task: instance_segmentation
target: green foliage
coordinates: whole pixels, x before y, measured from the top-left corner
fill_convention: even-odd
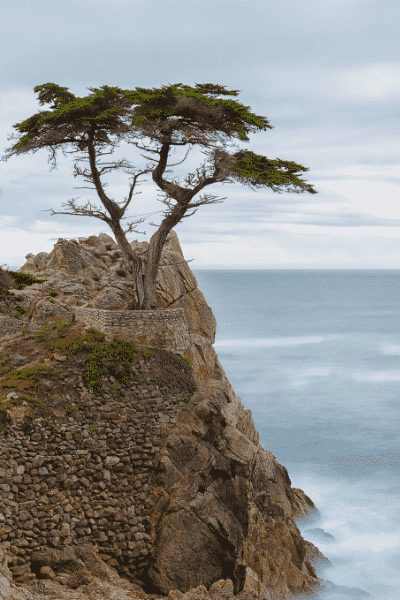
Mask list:
[[[27,312],[26,309],[20,306],[17,306],[16,308],[16,312],[14,313],[14,317],[17,318],[21,315],[19,314],[23,314]]]
[[[183,359],[193,371],[193,368],[191,364],[190,359],[186,357],[183,357],[182,355],[178,355],[182,358],[183,358]]]
[[[133,90],[123,90],[117,87],[88,88],[92,93],[82,98],[76,97],[65,88],[51,82],[35,87],[41,105],[52,102],[52,111],[42,111],[13,127],[24,134],[2,159],[7,160],[11,155],[51,146],[55,165],[55,150],[57,145],[76,143],[79,150],[83,151],[91,144],[113,144],[106,134],[115,134],[119,139],[132,132],[138,137],[148,136],[158,141],[164,141],[174,132],[184,133],[185,143],[203,143],[208,146],[218,132],[230,138],[235,137],[242,141],[249,141],[247,134],[273,128],[267,118],[251,113],[248,107],[235,100],[219,98],[215,96],[238,96],[238,90],[226,90],[224,86],[216,84],[195,84],[195,88],[179,83],[152,89],[137,87]],[[222,157],[229,166],[222,181],[230,177],[251,187],[269,186],[276,192],[282,186],[291,186],[295,188],[287,191],[318,193],[308,184],[296,176],[297,172],[310,170],[292,161],[272,160],[246,150],[241,150],[232,156],[218,149],[212,158]],[[170,143],[175,144],[170,136]]]
[[[39,372],[47,372],[50,367],[46,366],[27,367],[22,369],[16,370],[9,372],[4,379],[0,380],[1,387],[8,388],[14,388],[18,387],[19,390],[23,390],[27,387],[38,387],[40,381],[38,375]]]
[[[194,89],[181,83],[156,89],[148,89],[137,87],[133,90],[123,90],[118,87],[87,88],[93,93],[81,99],[54,83],[48,83],[34,87],[41,105],[53,102],[52,111],[42,111],[13,126],[21,133],[25,133],[13,147],[10,155],[45,146],[70,142],[75,142],[80,150],[87,148],[87,139],[84,134],[81,138],[76,138],[77,133],[86,133],[90,124],[94,143],[110,143],[106,133],[126,134],[130,129],[144,129],[149,125],[164,121],[170,116],[179,116],[180,120],[174,122],[174,129],[221,131],[230,136],[237,135],[241,140],[248,141],[247,133],[252,130],[271,128],[267,119],[250,113],[247,107],[236,101],[215,99],[215,95],[239,95],[237,90],[229,91],[223,86],[211,84],[196,84]],[[132,122],[130,127],[121,119],[128,114],[132,114]],[[137,105],[133,112],[129,109],[133,104]],[[47,135],[40,139],[45,131]]]
[[[293,174],[302,171],[307,171],[310,169],[291,161],[284,161],[280,159],[272,160],[246,150],[242,150],[234,155],[235,161],[232,167],[232,176],[241,182],[251,187],[263,187],[266,185],[279,193],[282,186],[288,186],[290,185],[301,188],[298,190],[294,189],[289,191],[297,193],[306,190],[313,194],[318,193],[311,186],[304,183],[305,182]],[[287,171],[281,171],[282,167]]]
[[[55,290],[51,289],[48,294],[53,297],[55,297],[59,295]]]
[[[62,380],[64,379],[65,375],[61,368],[55,368],[57,369],[53,369],[53,374],[57,375],[58,374]]]
[[[60,144],[70,142],[76,142],[79,150],[83,150],[87,145],[84,137],[77,139],[75,135],[79,132],[87,132],[89,123],[93,125],[94,141],[98,143],[110,143],[105,132],[111,132],[120,125],[119,115],[124,113],[124,108],[112,105],[120,95],[112,88],[103,85],[100,91],[88,88],[95,93],[83,98],[77,98],[65,88],[52,83],[35,86],[34,91],[39,93],[39,104],[43,105],[53,101],[52,111],[41,111],[14,126],[21,133],[27,132],[13,148],[16,154],[49,145],[50,137],[38,143],[40,137],[42,133],[52,131],[51,142]]]
[[[158,89],[135,88],[136,92],[125,90],[121,91],[124,96],[130,98],[132,102],[139,105],[133,111],[132,124],[145,129],[147,124],[164,122],[171,116],[181,118],[174,121],[173,129],[189,131],[208,130],[209,132],[217,130],[222,132],[230,137],[234,136],[244,141],[249,141],[246,133],[259,129],[273,128],[266,118],[250,113],[247,107],[236,101],[216,99],[212,96],[227,95],[238,96],[238,90],[226,90],[224,86],[209,84],[195,84],[195,88],[180,83],[163,87]],[[138,103],[137,91],[140,93],[140,99]],[[112,88],[116,91],[120,88]]]
[[[233,138],[246,142],[250,141],[247,134],[273,128],[267,118],[251,113],[248,107],[233,99],[221,99],[216,96],[238,96],[238,90],[226,90],[224,86],[211,83],[197,84],[193,87],[179,83],[152,89],[137,87],[133,90],[124,90],[118,87],[87,88],[92,92],[85,97],[76,97],[65,88],[49,82],[35,87],[40,105],[52,103],[51,110],[40,111],[27,119],[12,126],[21,134],[18,140],[1,159],[6,160],[12,156],[48,147],[56,168],[56,150],[67,144],[75,144],[75,151],[89,152],[91,172],[80,170],[75,162],[75,175],[84,175],[93,183],[100,199],[110,216],[93,208],[89,201],[84,208],[75,206],[73,198],[67,202],[74,212],[56,212],[51,208],[52,214],[70,214],[97,217],[108,223],[113,231],[120,222],[130,201],[138,176],[151,172],[153,180],[163,191],[170,211],[165,214],[159,230],[164,243],[168,232],[185,217],[193,215],[196,211],[186,214],[190,208],[215,202],[215,197],[207,195],[197,202],[190,204],[191,199],[206,186],[218,182],[237,182],[253,187],[270,187],[274,192],[285,186],[288,191],[318,193],[311,185],[296,176],[297,172],[310,170],[292,161],[275,160],[243,150],[231,155],[215,145]],[[139,146],[133,139],[146,137],[162,145],[159,155],[157,166],[147,164],[145,169],[134,175],[129,194],[123,207],[107,197],[99,176],[108,170],[132,166],[124,159],[98,170],[95,164],[96,156],[105,145],[115,146],[117,141],[108,139],[111,135]],[[213,148],[209,155],[213,169],[211,176],[206,174],[205,165],[184,179],[188,184],[195,183],[193,188],[163,179],[171,146],[195,144]],[[155,304],[155,281],[162,249],[153,240],[149,253],[152,257],[153,265],[147,265],[145,274],[146,286],[136,277],[140,309],[153,308]],[[86,267],[85,262],[77,259],[76,249],[70,243],[67,255],[73,273]],[[132,231],[133,222],[126,231],[120,230],[121,237]],[[169,198],[175,199],[178,204],[172,207]],[[18,282],[17,288],[22,289],[26,283]],[[139,261],[137,255],[132,255],[132,262]],[[14,134],[7,139],[16,139]],[[145,221],[141,219],[134,224]]]
[[[85,358],[85,372],[84,377],[87,387],[94,390],[98,395],[102,393],[101,375],[106,371],[106,364],[111,370],[117,382],[123,385],[127,385],[131,378],[131,371],[130,367],[133,361],[136,360],[136,352],[133,344],[125,340],[116,340],[108,343],[104,342],[105,334],[99,332],[94,329],[89,329],[86,334],[85,338],[81,338],[81,334],[73,334],[62,340],[54,340],[47,343],[46,347],[48,351],[65,353],[69,355],[77,352],[81,350],[89,350],[89,354]],[[103,363],[105,359],[107,363]]]
[[[11,357],[7,356],[2,359],[0,359],[0,367],[2,367],[6,362],[10,360],[10,358]],[[7,355],[10,351],[10,349],[7,349],[5,352]],[[5,369],[0,369],[0,376],[2,371],[5,372]]]
[[[36,406],[40,406],[43,402],[44,401],[39,401],[36,399],[27,395],[23,394],[19,394],[19,399],[24,400],[33,404]],[[30,416],[29,414],[28,416]]]
[[[16,284],[16,289],[21,290],[27,286],[32,285],[35,283],[42,283],[47,280],[36,279],[33,275],[21,272],[5,270],[15,280]]]
[[[11,372],[6,379],[0,380],[0,386],[8,388],[13,387],[18,387],[19,391],[28,387],[37,387],[39,383],[38,372],[49,369],[49,367],[35,367],[30,369],[26,368],[19,371]],[[11,407],[11,404],[18,404],[20,400],[25,400],[37,407],[43,403],[34,398],[24,394],[19,394],[19,398],[15,400],[6,401],[4,396],[0,395],[0,411],[5,412]]]
[[[55,328],[59,331],[64,328],[68,326],[72,321],[72,313],[67,320],[60,320],[49,323],[44,323],[40,329],[38,333],[34,334],[34,337],[41,338],[47,340],[49,339],[51,333]],[[21,331],[28,331],[21,327]]]

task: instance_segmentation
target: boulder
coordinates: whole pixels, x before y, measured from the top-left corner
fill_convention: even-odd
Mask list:
[[[0,339],[18,333],[23,325],[19,319],[4,315],[0,315]]]
[[[107,310],[116,310],[120,309],[122,310],[126,303],[124,299],[124,295],[120,291],[107,286],[103,289],[103,293],[99,296],[98,296],[90,303],[90,307],[95,308]]]
[[[305,539],[306,553],[305,558],[309,563],[315,567],[319,568],[320,567],[332,565],[331,561],[321,553],[319,549],[313,544]]]
[[[3,294],[6,290],[11,289],[15,289],[16,287],[14,280],[7,272],[0,267],[0,293],[2,293]]]
[[[114,569],[100,558],[92,545],[88,544],[78,547],[67,547],[60,550],[51,547],[31,554],[31,568],[40,574],[41,579],[26,583],[24,587],[14,585],[11,571],[6,564],[12,560],[5,547],[0,546],[0,599],[5,600],[46,600],[50,597],[62,600],[90,600],[94,598],[118,598],[118,600],[139,600],[149,598],[139,586],[120,577]],[[21,571],[28,568],[23,565]]]
[[[56,301],[50,298],[44,298],[38,300],[35,304],[30,323],[32,325],[42,325],[46,323],[57,321],[65,321],[70,319],[71,314],[62,303]]]

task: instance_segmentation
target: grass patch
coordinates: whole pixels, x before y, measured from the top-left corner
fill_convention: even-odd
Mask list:
[[[71,355],[83,350],[88,350],[89,352],[85,359],[85,368],[84,379],[88,389],[92,389],[98,394],[102,394],[102,388],[101,377],[106,371],[108,367],[118,384],[126,386],[129,382],[132,376],[130,367],[133,361],[136,361],[137,355],[134,345],[128,341],[119,339],[109,342],[104,342],[106,335],[92,328],[87,331],[85,338],[80,334],[73,334],[63,339],[53,340],[46,343],[46,353],[57,352],[63,354]]]

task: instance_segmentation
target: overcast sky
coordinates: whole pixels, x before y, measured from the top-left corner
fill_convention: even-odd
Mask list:
[[[275,128],[249,135],[250,143],[231,139],[240,146],[273,159],[292,160],[310,169],[299,176],[312,184],[319,194],[274,193],[269,187],[253,190],[239,183],[210,185],[200,192],[226,199],[221,203],[200,206],[194,216],[186,218],[175,227],[186,259],[193,259],[191,269],[303,269],[400,268],[400,3],[396,0],[245,0],[162,1],[158,0],[71,0],[67,2],[16,0],[2,4],[0,32],[0,157],[15,142],[6,138],[11,134],[19,135],[13,125],[50,106],[40,106],[33,87],[50,82],[66,87],[76,96],[87,96],[89,87],[116,86],[126,89],[174,84],[217,83],[241,92],[235,99],[267,119]],[[0,161],[0,264],[16,269],[24,263],[26,253],[50,252],[59,237],[71,239],[104,232],[113,235],[106,223],[94,217],[52,215],[44,210],[67,211],[61,204],[76,197],[79,207],[89,200],[104,211],[95,190],[73,188],[91,185],[81,176],[73,177],[74,154],[57,153],[57,169],[52,170],[47,148]],[[159,224],[165,205],[159,201],[161,192],[148,175],[141,177],[126,217],[150,216],[136,228],[146,234],[128,234],[128,240],[149,241],[156,228],[149,225],[149,220]],[[101,176],[107,194],[120,202],[127,194],[131,176],[121,171]],[[186,161],[166,177],[182,179],[205,162],[204,148],[193,146]],[[115,153],[100,160],[126,159],[138,170],[148,163],[136,146],[122,142]],[[188,147],[177,147],[169,162],[182,160]]]

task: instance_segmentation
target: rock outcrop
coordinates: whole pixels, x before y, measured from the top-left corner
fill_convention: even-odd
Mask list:
[[[294,521],[318,511],[303,491],[293,488],[287,471],[261,444],[250,413],[236,395],[213,348],[217,323],[184,257],[176,233],[171,231],[162,253],[156,287],[156,308],[184,308],[191,344],[183,359],[170,352],[149,348],[151,359],[139,361],[135,374],[147,376],[146,395],[136,386],[115,392],[116,376],[102,377],[108,393],[97,394],[87,389],[82,356],[70,356],[66,349],[46,353],[36,337],[40,329],[60,319],[70,322],[66,331],[82,336],[84,330],[74,320],[76,307],[85,305],[108,310],[125,309],[133,295],[132,278],[114,240],[105,233],[76,241],[59,239],[50,254],[27,255],[27,262],[18,271],[40,280],[21,289],[17,282],[10,297],[0,297],[0,359],[11,359],[7,373],[0,371],[0,391],[13,406],[1,413],[0,447],[13,443],[18,459],[0,462],[0,533],[0,597],[9,600],[42,600],[49,597],[68,600],[158,598],[197,600],[228,598],[269,600],[313,594],[321,586],[314,567],[326,561],[315,546],[303,539]],[[46,388],[36,394],[44,403],[27,426],[31,406],[21,398],[20,387],[12,393],[1,386],[11,379],[11,368],[37,368],[43,361],[48,369]],[[132,466],[140,454],[126,455],[126,446],[138,447],[137,438],[143,437],[142,452],[153,452],[136,472]],[[108,435],[100,435],[97,450],[95,438],[87,432],[100,424],[101,405],[107,407]],[[82,418],[62,416],[68,402],[73,408],[83,399],[90,412]],[[50,492],[62,508],[48,519],[37,509],[38,503],[51,507]],[[69,388],[49,376],[53,365],[64,367]],[[60,437],[43,434],[49,415],[60,428]],[[130,242],[146,263],[147,242]],[[144,414],[141,429],[127,426]],[[89,462],[73,468],[74,454]],[[63,465],[55,466],[57,452],[66,457]],[[128,502],[141,484],[135,507]],[[82,514],[74,514],[82,493]],[[53,464],[42,470],[41,465],[54,456]],[[45,539],[45,524],[55,534]],[[114,526],[106,524],[110,514]],[[178,404],[186,400],[183,412]],[[146,437],[153,427],[155,434]]]

